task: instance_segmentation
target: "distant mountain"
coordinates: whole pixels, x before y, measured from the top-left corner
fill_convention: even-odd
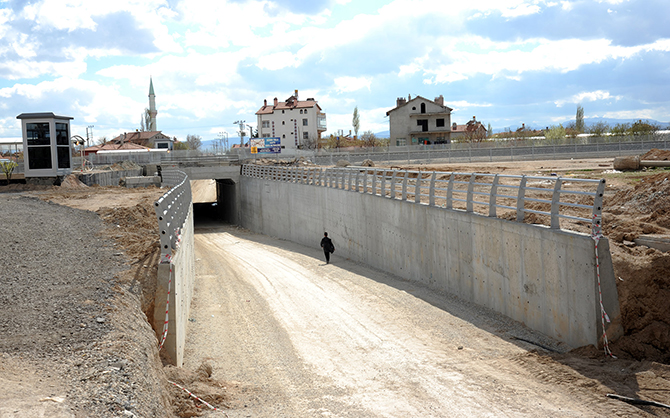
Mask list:
[[[584,118],[585,127],[588,127],[599,122],[603,122],[612,127],[618,124],[626,123],[631,124],[640,120],[640,118],[632,119],[595,118]],[[670,123],[666,122],[660,122],[655,120],[642,118],[643,121],[648,121],[649,123],[659,125],[661,129],[670,129]],[[528,129],[542,130],[553,125],[557,125],[557,123],[550,123],[543,125],[536,125],[525,124]],[[498,129],[493,129],[494,133],[504,132],[509,129],[514,131],[521,126],[511,126]],[[568,123],[574,122],[574,118],[560,123],[565,127]]]

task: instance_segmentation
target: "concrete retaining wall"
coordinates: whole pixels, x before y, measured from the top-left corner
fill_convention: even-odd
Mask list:
[[[143,172],[143,168],[131,170],[105,171],[102,172],[79,174],[79,180],[89,186],[95,185],[106,186],[119,186],[119,182],[123,177],[142,176]]]
[[[573,347],[599,343],[601,332],[594,242],[589,236],[399,200],[325,187],[259,179],[243,176],[240,180],[240,224],[253,231],[314,247],[316,258],[321,256],[319,243],[324,231],[328,232],[336,247],[335,258],[346,257],[414,281],[421,282],[432,288],[454,294],[464,299],[492,309]],[[615,324],[607,331],[610,339],[620,333],[619,308],[608,242],[602,238],[599,247],[601,280],[605,309]]]

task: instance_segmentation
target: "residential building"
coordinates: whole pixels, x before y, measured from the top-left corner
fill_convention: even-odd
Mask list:
[[[269,105],[265,99],[264,104],[256,113],[258,134],[259,138],[276,137],[280,138],[282,149],[312,148],[321,138],[321,134],[327,130],[326,116],[314,98],[309,98],[304,101],[299,100],[297,89],[294,94],[281,103],[275,96],[273,105]]]
[[[457,140],[462,139],[464,140],[477,142],[486,139],[487,135],[487,130],[480,121],[477,121],[474,115],[472,119],[463,125],[459,125],[453,122],[451,133],[451,140]]]
[[[413,100],[411,96],[398,98],[396,107],[385,113],[389,117],[390,131],[390,146],[398,146],[424,144],[430,144],[449,143],[451,138],[451,113],[452,109],[444,105],[444,100],[442,94],[433,101],[417,95]]]
[[[132,132],[124,133],[114,138],[110,142],[119,144],[120,143],[129,142],[149,148],[165,149],[172,150],[173,146],[174,140],[164,134],[160,131],[136,131]]]
[[[109,141],[104,144],[91,146],[84,149],[84,155],[87,156],[91,154],[96,154],[100,151],[126,151],[130,152],[147,151],[151,150],[147,147],[146,147],[129,142],[119,142]]]

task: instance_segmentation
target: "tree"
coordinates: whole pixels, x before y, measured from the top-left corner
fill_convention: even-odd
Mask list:
[[[12,161],[3,161],[5,162],[0,162],[0,171],[1,171],[5,174],[8,184],[9,184],[12,174],[14,170],[18,165],[16,162]]]
[[[173,145],[173,150],[188,150],[188,144],[184,142],[175,141]]]
[[[107,139],[106,136],[105,136],[98,138],[97,143],[99,145],[103,145],[107,143]]]
[[[559,141],[564,139],[566,135],[566,131],[562,124],[560,124],[556,126],[552,125],[549,130],[545,132],[545,138],[552,141]]]
[[[358,132],[360,128],[360,119],[358,110],[357,106],[356,106],[353,113],[352,125],[353,125],[355,136],[358,136]]]
[[[610,131],[610,125],[603,121],[599,121],[597,122],[592,124],[588,129],[588,133],[589,133],[595,136],[602,136]]]
[[[565,131],[566,135],[567,136],[571,138],[576,138],[579,133],[580,133],[576,126],[576,121],[572,121],[568,123],[567,123],[565,127]]]
[[[575,129],[580,133],[581,133],[585,132],[584,119],[584,110],[582,106],[578,104],[576,114]]]
[[[481,122],[478,121],[474,118],[466,123],[466,128],[464,134],[464,139],[468,142],[479,142],[483,141],[486,137],[486,132]],[[525,130],[525,124],[524,127]]]
[[[361,135],[361,143],[366,147],[374,147],[379,145],[378,140],[376,136],[373,132],[368,130]]]
[[[618,136],[622,136],[627,134],[630,128],[630,124],[626,123],[617,123],[611,130],[612,135]]]
[[[200,135],[196,135],[188,134],[186,138],[186,142],[188,146],[188,149],[193,150],[197,150],[201,147],[202,143]]]
[[[655,124],[650,123],[648,120],[642,121],[643,120],[638,120],[631,125],[628,131],[631,135],[648,135],[653,134],[660,130],[660,126]]]
[[[487,136],[490,137],[493,135],[493,129],[491,123],[488,123],[487,132]]]
[[[141,128],[140,130],[144,132],[149,130],[151,125],[151,117],[148,108],[145,108],[141,118]]]

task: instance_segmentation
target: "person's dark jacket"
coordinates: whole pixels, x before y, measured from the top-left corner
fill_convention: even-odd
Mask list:
[[[321,246],[324,250],[329,252],[332,253],[334,252],[334,246],[331,239],[328,237],[324,237],[321,241]]]

